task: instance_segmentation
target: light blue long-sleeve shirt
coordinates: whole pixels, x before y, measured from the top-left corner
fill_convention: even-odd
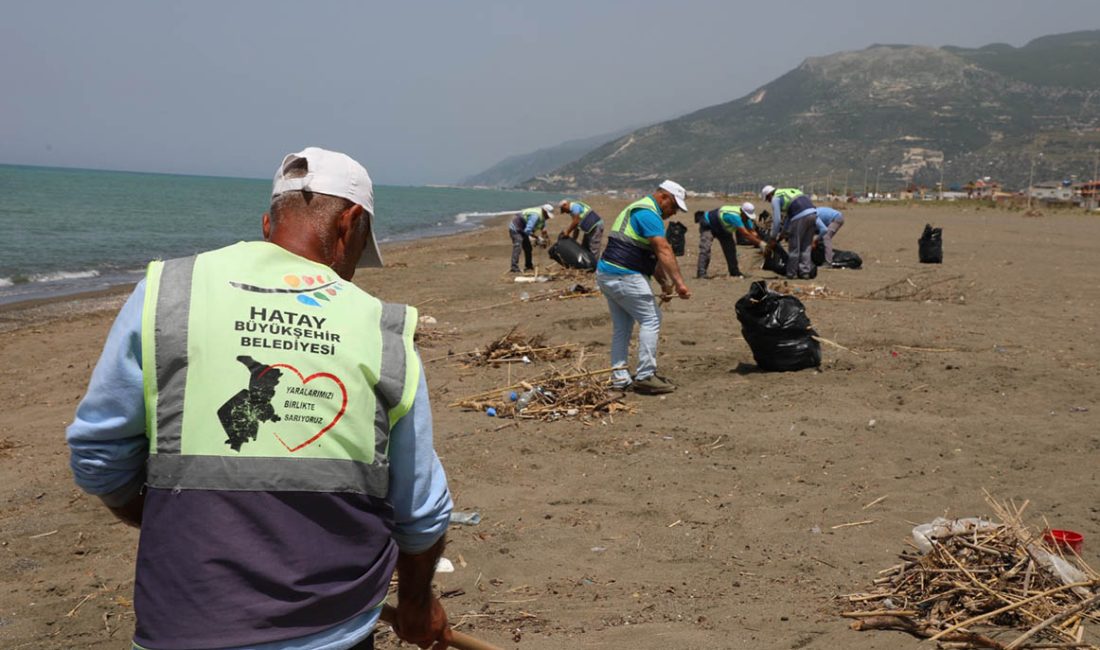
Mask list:
[[[816,212],[816,225],[817,233],[821,236],[825,235],[830,224],[838,218],[843,216],[841,212],[829,207],[817,207]]]
[[[142,279],[121,309],[112,327],[86,393],[66,434],[71,453],[70,463],[77,485],[87,493],[101,497],[107,505],[120,506],[135,497],[143,487],[149,442],[145,434],[145,411],[142,370],[141,331],[145,284]],[[411,410],[391,429],[388,458],[390,463],[389,496],[394,512],[394,540],[401,551],[415,555],[429,549],[447,530],[453,505],[442,466],[434,450],[431,409],[422,365],[420,380]],[[310,636],[251,647],[255,650],[342,650],[364,639],[378,622],[379,607],[341,624]]]

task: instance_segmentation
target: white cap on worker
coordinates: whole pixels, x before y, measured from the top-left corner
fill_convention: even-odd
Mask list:
[[[769,194],[775,192],[776,188],[770,185],[765,185],[761,191],[761,197],[766,200]]]
[[[383,263],[374,232],[374,208],[373,185],[368,173],[362,165],[345,154],[314,147],[309,147],[299,152],[286,155],[275,174],[272,194],[273,198],[290,191],[307,191],[346,199],[363,207],[368,216],[368,226],[367,239],[361,260],[365,266],[382,267]],[[307,165],[306,175],[299,177],[285,177],[289,164],[305,158]]]
[[[755,214],[755,207],[753,203],[749,202],[744,202],[740,207],[742,215],[751,219]]]
[[[542,204],[542,209],[549,219],[554,216],[554,207],[550,203]]]
[[[687,212],[688,208],[686,202],[686,191],[681,185],[671,180],[664,180],[657,188],[664,190],[673,196],[680,211]]]

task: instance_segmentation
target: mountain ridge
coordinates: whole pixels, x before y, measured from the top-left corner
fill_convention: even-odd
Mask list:
[[[582,190],[645,188],[665,177],[676,179],[690,189],[726,191],[755,183],[818,184],[861,186],[862,178],[881,178],[885,188],[911,184],[934,186],[942,173],[947,186],[990,175],[1012,185],[1026,184],[1034,157],[1036,178],[1091,174],[1094,149],[1100,148],[1100,41],[1100,29],[1040,37],[1019,48],[996,43],[977,48],[884,45],[808,58],[789,72],[739,98],[629,132],[548,173],[523,183],[528,189]]]

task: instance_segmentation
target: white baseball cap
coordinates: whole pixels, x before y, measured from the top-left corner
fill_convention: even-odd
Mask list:
[[[761,197],[766,200],[768,195],[776,191],[776,187],[769,185],[765,185],[761,191]]]
[[[314,147],[309,147],[299,152],[286,155],[275,174],[271,198],[290,191],[306,191],[343,198],[361,206],[368,215],[367,239],[361,260],[362,265],[373,267],[382,267],[383,263],[374,232],[374,207],[373,184],[365,168],[355,160],[345,154]],[[307,164],[307,173],[300,177],[288,177],[284,176],[289,164],[304,158]]]
[[[742,215],[747,217],[751,219],[755,214],[755,207],[753,203],[749,202],[744,202],[740,207]]]
[[[671,180],[664,180],[657,188],[664,190],[673,196],[680,211],[687,212],[688,208],[686,202],[686,191],[681,185]]]
[[[542,209],[547,216],[547,218],[552,218],[554,215],[554,207],[550,203],[542,204]]]

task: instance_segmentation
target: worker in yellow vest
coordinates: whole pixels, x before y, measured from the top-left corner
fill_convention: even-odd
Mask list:
[[[373,648],[373,632],[395,568],[398,575],[397,637],[423,647],[450,641],[446,614],[430,588],[435,565],[441,554],[452,505],[444,471],[433,448],[431,411],[421,365],[413,344],[417,310],[381,301],[350,282],[359,262],[382,266],[375,235],[373,187],[366,170],[347,155],[311,147],[285,157],[275,175],[270,212],[263,215],[263,241],[245,242],[184,258],[152,262],[117,318],[67,436],[76,484],[97,497],[121,520],[140,529],[134,592],[135,648]]]
[[[594,259],[599,259],[604,233],[604,224],[599,214],[594,211],[588,204],[581,201],[562,200],[559,205],[560,213],[571,215],[571,222],[562,233],[563,237],[575,238],[578,232],[583,234],[580,244],[591,253]]]
[[[662,300],[677,294],[681,299],[691,298],[691,291],[685,284],[673,251],[665,236],[664,221],[680,211],[686,211],[686,191],[680,184],[667,180],[659,185],[655,192],[628,205],[617,217],[611,229],[606,247],[596,269],[597,284],[607,300],[613,327],[611,347],[612,386],[621,390],[631,389],[646,396],[672,393],[676,387],[671,381],[657,374],[656,354],[661,320],[661,311],[650,284],[650,277],[655,276],[662,288]],[[628,370],[629,346],[635,321],[639,324],[638,363],[633,378]]]
[[[808,196],[798,189],[792,188],[777,188],[767,184],[761,191],[761,197],[772,205],[772,222],[768,245],[769,251],[774,249],[781,235],[785,235],[789,242],[788,260],[785,274],[788,279],[811,279],[817,276],[817,269],[812,260],[811,253],[816,222],[816,207]]]

